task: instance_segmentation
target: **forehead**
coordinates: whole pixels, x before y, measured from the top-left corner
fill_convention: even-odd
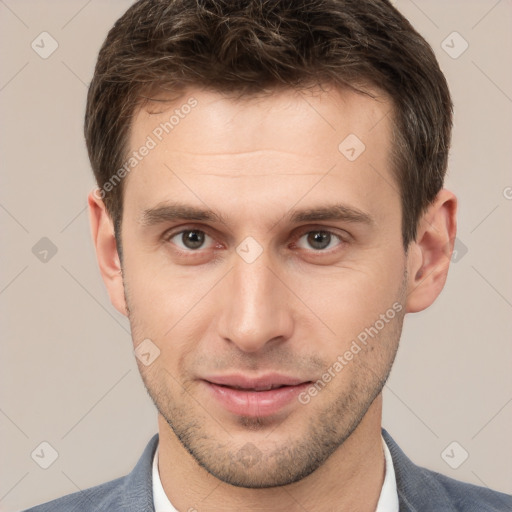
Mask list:
[[[390,168],[391,132],[391,102],[381,94],[375,98],[347,89],[278,90],[262,95],[241,98],[207,90],[190,88],[181,97],[166,101],[151,102],[135,114],[129,140],[129,154],[138,153],[134,168],[127,174],[124,198],[125,206],[134,208],[141,212],[158,204],[186,196],[190,204],[200,205],[202,199],[217,197],[215,208],[230,208],[232,212],[247,210],[248,203],[261,206],[268,205],[289,207],[309,189],[308,198],[314,201],[315,195],[341,195],[344,200],[354,204],[362,199],[369,204],[380,194],[380,200],[393,191],[381,189],[392,180]]]
[[[171,99],[160,96],[147,103],[135,113],[130,131],[129,148],[137,148],[149,134],[159,144],[164,143],[176,151],[211,154],[252,152],[256,150],[290,151],[296,153],[307,152],[310,156],[318,141],[322,141],[321,151],[332,141],[331,147],[338,149],[336,142],[342,140],[349,130],[366,143],[373,144],[382,143],[389,134],[388,125],[391,118],[391,102],[385,95],[374,88],[371,92],[374,97],[350,89],[331,86],[327,88],[314,87],[304,90],[295,90],[283,88],[245,96],[223,93],[197,88],[190,88],[179,97]],[[200,136],[198,130],[209,135],[205,138]]]

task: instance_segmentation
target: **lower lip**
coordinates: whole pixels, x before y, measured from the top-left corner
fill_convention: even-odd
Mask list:
[[[232,413],[237,415],[253,417],[260,417],[269,416],[278,412],[291,402],[297,399],[297,396],[308,387],[312,383],[304,383],[299,385],[289,386],[263,391],[248,391],[217,385],[205,380],[205,382],[216,400],[226,409]]]

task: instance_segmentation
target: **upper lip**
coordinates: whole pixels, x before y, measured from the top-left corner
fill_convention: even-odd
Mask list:
[[[267,390],[283,386],[292,386],[309,382],[302,379],[274,373],[258,376],[260,377],[249,377],[245,375],[235,374],[219,376],[214,376],[205,378],[203,379],[211,383],[240,389],[261,391],[259,390]]]

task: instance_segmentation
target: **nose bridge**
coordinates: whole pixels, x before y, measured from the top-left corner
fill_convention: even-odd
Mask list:
[[[221,332],[222,337],[237,345],[242,351],[253,352],[259,350],[267,343],[278,338],[285,339],[291,335],[292,323],[289,307],[289,301],[286,297],[286,289],[271,268],[270,259],[264,251],[256,260],[249,262],[242,257],[236,256],[233,269],[225,283],[225,299],[222,313]]]

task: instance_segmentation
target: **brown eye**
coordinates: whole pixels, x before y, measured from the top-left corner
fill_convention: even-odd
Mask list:
[[[205,235],[204,233],[196,230],[192,231],[186,231],[182,233],[182,242],[187,248],[194,249],[200,248],[204,244]]]
[[[199,249],[204,248],[205,242],[211,237],[203,231],[195,229],[191,229],[187,230],[183,230],[168,237],[168,240],[178,246],[179,249],[186,251],[193,251]]]
[[[324,249],[329,246],[330,240],[331,242],[331,237],[330,233],[322,231],[318,231],[316,232],[312,232],[308,233],[307,240],[311,247],[318,250]]]
[[[326,249],[329,249],[341,243],[340,237],[335,234],[328,231],[320,230],[316,230],[314,231],[310,231],[301,236],[297,245],[302,248],[307,249],[313,249],[316,251],[322,251]],[[306,241],[307,247],[304,247],[301,242],[304,238]],[[332,243],[337,241],[338,243],[333,245]]]

